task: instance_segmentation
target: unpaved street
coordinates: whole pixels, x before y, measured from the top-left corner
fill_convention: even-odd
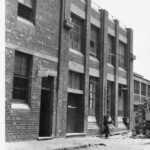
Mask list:
[[[130,135],[116,135],[118,136],[113,136],[108,139],[103,139],[103,143],[106,145],[100,145],[99,147],[99,145],[86,148],[82,148],[82,150],[86,149],[87,150],[150,150],[150,139],[146,138],[134,138],[136,139],[130,138]]]

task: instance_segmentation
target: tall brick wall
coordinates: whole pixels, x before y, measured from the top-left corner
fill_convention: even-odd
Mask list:
[[[115,87],[114,90],[114,106],[113,104],[115,118],[117,117],[118,99],[117,100],[118,92],[118,76],[129,81],[132,74],[128,75],[128,72],[118,71],[118,66],[116,65],[113,69],[107,66],[108,44],[108,28],[111,28],[115,34],[115,49],[117,54],[119,38],[119,33],[127,39],[126,31],[120,29],[118,23],[108,20],[108,12],[104,10],[98,12],[91,8],[90,0],[85,3],[79,0],[64,1],[56,0],[37,0],[36,5],[36,13],[35,24],[23,22],[17,17],[17,9],[18,5],[17,0],[6,0],[6,140],[9,141],[19,140],[36,139],[39,135],[39,131],[41,92],[41,76],[37,73],[43,69],[52,70],[58,75],[51,75],[54,77],[53,90],[53,99],[52,132],[52,137],[66,137],[67,116],[68,84],[69,61],[71,61],[84,66],[83,76],[84,92],[84,132],[87,133],[87,126],[89,91],[89,68],[91,68],[99,70],[99,87],[98,104],[96,117],[98,120],[97,122],[101,128],[103,115],[106,113],[107,99],[107,73],[111,74],[114,78]],[[17,50],[32,55],[33,57],[30,94],[29,105],[29,109],[12,109],[12,98],[14,67],[14,60],[15,50]],[[85,18],[81,18],[84,20],[84,38],[83,47],[84,51],[82,56],[72,52],[69,48],[70,29],[64,27],[64,18],[70,18],[71,14],[71,3],[73,4],[85,14]],[[96,61],[90,60],[90,38],[91,16],[95,18],[100,24],[99,37],[100,37],[99,41],[100,45],[98,49],[98,56]],[[117,55],[116,57],[116,62],[117,64]],[[75,14],[80,16],[81,14]],[[117,122],[116,118],[115,122]]]
[[[40,104],[41,90],[41,76],[39,76],[38,71],[43,68],[53,70],[57,72],[57,62],[58,50],[59,32],[59,28],[58,23],[59,25],[60,9],[60,0],[53,0],[49,1],[47,0],[43,1],[37,0],[36,3],[36,14],[35,25],[31,23],[22,22],[22,21],[18,19],[17,13],[18,1],[16,0],[12,1],[8,0],[6,2],[6,64],[6,71],[5,69],[6,77],[6,111],[6,141],[37,139],[39,135]],[[12,99],[14,68],[14,60],[15,50],[19,51],[24,52],[33,56],[32,68],[30,94],[29,102],[28,103],[29,109],[18,109],[12,108]],[[55,127],[56,103],[56,85],[57,81],[55,76],[54,78],[53,103],[54,107],[53,108],[53,127]],[[53,129],[53,134],[55,134],[55,129]]]

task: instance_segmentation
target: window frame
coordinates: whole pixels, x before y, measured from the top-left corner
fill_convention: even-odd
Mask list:
[[[97,97],[97,93],[98,83],[98,78],[94,77],[90,77],[89,80],[89,96],[88,111],[88,115],[91,116],[95,116],[95,109]],[[91,88],[92,86],[92,90]],[[94,90],[93,88],[94,86]]]
[[[70,30],[70,48],[74,49],[80,52],[82,52],[83,35],[84,29],[83,31],[84,27],[83,29],[84,22],[80,17],[72,13],[71,14],[72,21],[74,24],[74,28]]]
[[[126,44],[121,41],[119,41],[119,47],[118,60],[118,67],[122,67],[120,68],[126,69],[126,63],[125,59],[126,55],[125,50],[126,52]]]
[[[34,24],[35,24],[35,20],[36,6],[36,0],[30,0],[31,2],[30,3],[32,4],[29,4],[22,1],[26,1],[24,0],[18,0],[18,9],[17,13],[18,17],[20,17]]]
[[[150,97],[150,85],[148,85],[148,97]]]
[[[113,36],[109,35],[108,36],[108,63],[111,63],[109,64],[114,65],[115,57],[115,52],[114,49],[115,51],[114,46],[114,40],[115,40]]]
[[[134,80],[134,94],[140,94],[140,82],[136,80]]]
[[[141,94],[142,96],[146,96],[146,84],[145,83],[141,83]]]
[[[69,74],[69,83],[68,84],[69,88],[78,90],[82,90],[82,83],[81,82],[82,78],[82,74],[74,71],[72,71],[70,69]]]
[[[31,64],[32,60],[32,56],[18,51],[15,51],[14,66],[13,84],[12,100],[12,102],[19,103],[29,104],[28,103],[30,95],[30,90],[31,74],[32,66]],[[17,67],[19,67],[20,71],[22,71],[22,67],[21,67],[23,63],[22,60],[22,58],[25,58],[26,59],[26,63],[27,63],[25,68],[26,68],[27,75],[19,74],[14,73],[16,72]],[[23,83],[23,80],[27,80],[25,81],[28,82],[26,86],[26,88],[21,85],[18,84]],[[22,94],[21,91],[26,91],[26,95],[24,92],[23,94],[27,97],[23,99],[20,95]],[[18,64],[20,63],[15,61],[17,61],[17,57],[20,57],[21,64]],[[19,83],[17,79],[15,78],[20,78],[18,79],[22,82]],[[20,94],[16,95],[15,95],[16,93],[14,92],[18,92]],[[18,66],[15,65],[17,64]]]
[[[91,25],[91,33],[90,38],[91,36],[90,41],[90,54],[94,56],[97,56],[98,50],[98,41],[99,37],[98,32],[99,34],[99,28],[98,28],[92,24]],[[91,46],[91,42],[92,43],[94,44],[92,48]]]

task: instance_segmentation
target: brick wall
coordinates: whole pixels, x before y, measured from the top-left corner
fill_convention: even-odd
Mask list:
[[[12,1],[8,0],[6,2],[6,63],[6,71],[5,69],[6,77],[6,111],[6,141],[37,139],[39,132],[40,107],[41,87],[41,77],[37,73],[38,70],[44,68],[55,70],[57,73],[57,67],[58,45],[59,38],[58,36],[59,32],[59,28],[60,4],[60,0],[52,0],[50,1],[46,0],[42,1],[38,0],[36,2],[36,14],[35,25],[33,24],[20,21],[17,17],[17,13],[18,1],[16,0]],[[31,77],[31,81],[30,96],[28,106],[29,104],[29,109],[18,109],[12,108],[12,94],[14,67],[14,60],[15,50],[21,51],[29,54],[33,56],[32,73]],[[53,102],[54,107],[53,108],[53,127],[55,127],[56,103],[56,89],[57,81],[55,77],[54,79]],[[53,129],[53,134],[55,134],[55,129]]]
[[[6,0],[6,141],[37,139],[39,132],[40,106],[41,88],[41,77],[37,74],[39,70],[43,68],[55,71],[58,75],[54,77],[53,101],[52,136],[61,137],[66,137],[67,107],[68,91],[67,93],[68,85],[68,81],[69,61],[71,61],[84,65],[84,72],[83,76],[84,92],[84,132],[87,133],[87,127],[89,87],[89,67],[99,69],[100,73],[98,103],[98,107],[96,107],[98,122],[99,126],[102,127],[102,116],[106,113],[107,83],[107,73],[110,73],[115,76],[114,101],[114,106],[113,104],[114,112],[113,112],[117,117],[118,76],[130,80],[130,75],[127,76],[128,72],[119,72],[116,65],[113,70],[107,67],[108,31],[108,27],[115,31],[115,49],[118,50],[119,34],[126,37],[126,32],[121,29],[114,23],[108,20],[108,15],[107,11],[103,10],[99,13],[90,8],[90,1],[88,1],[86,6],[82,1],[73,0],[64,2],[59,0],[37,0],[36,5],[36,12],[35,25],[30,23],[23,22],[17,18],[17,6],[18,8],[17,0]],[[30,97],[29,102],[29,109],[22,110],[22,109],[11,109],[12,101],[13,73],[14,67],[14,60],[15,50],[17,50],[29,54],[33,56]],[[71,3],[75,4],[80,9],[85,13],[84,30],[85,28],[83,47],[84,51],[83,56],[81,56],[69,51],[69,35],[70,30],[63,25],[64,18],[70,18],[71,12]],[[101,28],[99,33],[100,38],[98,43],[101,43],[99,48],[98,61],[89,60],[90,40],[90,32],[91,22],[90,18],[91,16],[95,17],[101,24]]]

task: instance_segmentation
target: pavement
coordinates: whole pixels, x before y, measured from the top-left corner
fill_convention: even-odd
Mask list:
[[[52,140],[38,140],[40,141],[34,140],[30,141],[16,142],[7,142],[6,145],[6,150],[70,150],[79,149],[86,150],[84,149],[95,150],[100,150],[98,149],[105,150],[146,150],[150,150],[150,139],[136,138],[131,138],[131,133],[122,133],[115,135],[111,136],[107,139],[106,140],[103,136],[99,137],[93,136],[77,137],[50,139]]]
[[[10,142],[6,143],[6,150],[68,150],[77,149],[86,148],[92,146],[100,145],[103,146],[107,146],[103,143],[102,138],[98,137],[94,137],[90,136],[91,137],[85,136],[87,137],[80,137],[64,138],[60,138],[48,140],[44,140],[36,141],[37,140],[32,141],[14,142]]]

